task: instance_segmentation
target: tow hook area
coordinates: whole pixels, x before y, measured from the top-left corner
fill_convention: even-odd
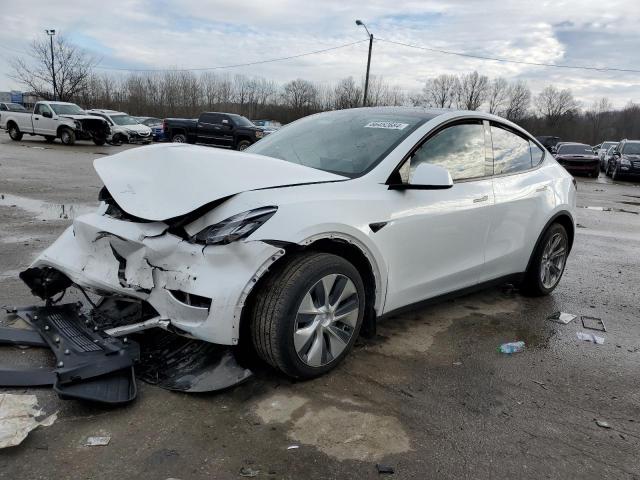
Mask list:
[[[160,322],[143,322],[107,330],[82,312],[82,303],[69,303],[62,305],[49,305],[40,307],[6,308],[7,312],[18,316],[31,326],[32,330],[4,327],[0,328],[0,345],[25,345],[33,347],[50,347],[56,358],[56,368],[10,369],[0,366],[0,387],[52,386],[62,399],[77,399],[110,404],[125,404],[135,399],[137,393],[136,376],[144,381],[167,389],[188,392],[214,391],[230,387],[248,379],[253,373],[238,364],[231,348],[180,336],[160,328],[147,328],[167,326]]]

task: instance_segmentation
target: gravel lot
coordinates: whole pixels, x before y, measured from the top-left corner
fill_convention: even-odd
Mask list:
[[[239,478],[241,469],[259,471],[257,478],[378,478],[376,462],[394,467],[395,474],[386,478],[534,478],[640,478],[640,324],[638,320],[640,300],[640,187],[628,182],[613,183],[602,175],[599,179],[579,179],[578,206],[577,219],[579,226],[563,280],[552,296],[530,300],[507,288],[492,289],[383,321],[376,339],[360,341],[351,356],[333,373],[313,381],[295,384],[268,370],[256,372],[255,378],[227,392],[201,395],[176,394],[140,383],[138,400],[126,407],[114,409],[61,400],[49,389],[5,390],[14,393],[35,393],[46,413],[59,412],[54,425],[33,431],[21,445],[0,451],[0,478],[110,478],[194,479]],[[73,215],[95,205],[100,182],[92,168],[92,160],[128,147],[97,147],[84,141],[73,147],[47,144],[37,136],[14,143],[2,132],[0,142],[0,260],[0,304],[25,305],[35,301],[16,274],[61,233]],[[577,341],[576,332],[582,330],[579,319],[565,326],[546,320],[547,315],[557,311],[601,317],[608,325],[604,346]],[[0,365],[38,365],[52,361],[47,352],[5,347],[0,348]],[[499,343],[518,339],[527,342],[525,353],[504,357],[495,351]],[[84,447],[84,440],[91,435],[111,435],[109,446]],[[600,428],[594,420],[606,421],[611,428]]]

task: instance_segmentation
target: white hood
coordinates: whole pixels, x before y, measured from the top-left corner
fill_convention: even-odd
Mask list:
[[[249,190],[298,184],[346,180],[346,177],[269,157],[221,149],[180,144],[162,144],[131,149],[115,155],[96,159],[93,165],[111,195],[121,208],[129,214],[148,220],[160,221],[186,214],[202,206],[219,199]]]
[[[86,120],[84,119],[99,120],[104,121],[106,124],[106,120],[102,117],[96,116],[89,114],[60,114],[59,117],[68,118],[75,120]]]

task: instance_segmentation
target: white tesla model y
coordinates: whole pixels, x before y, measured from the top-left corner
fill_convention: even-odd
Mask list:
[[[548,294],[558,285],[574,238],[575,185],[573,179],[529,133],[502,118],[477,112],[396,108],[364,108],[321,113],[293,122],[242,152],[179,144],[158,145],[128,150],[93,162],[103,184],[98,211],[81,217],[21,275],[35,294],[48,299],[73,285],[105,297],[140,301],[152,315],[140,321],[139,329],[157,325],[178,334],[222,345],[251,344],[262,359],[291,377],[310,378],[331,370],[347,355],[362,327],[379,317],[428,299],[506,281],[518,281],[525,292],[536,295]]]

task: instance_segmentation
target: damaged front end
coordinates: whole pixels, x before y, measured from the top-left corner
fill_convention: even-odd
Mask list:
[[[93,140],[100,144],[105,142],[110,135],[111,131],[109,125],[105,120],[98,118],[83,118],[79,119],[73,119],[75,127],[74,132],[77,140]]]

